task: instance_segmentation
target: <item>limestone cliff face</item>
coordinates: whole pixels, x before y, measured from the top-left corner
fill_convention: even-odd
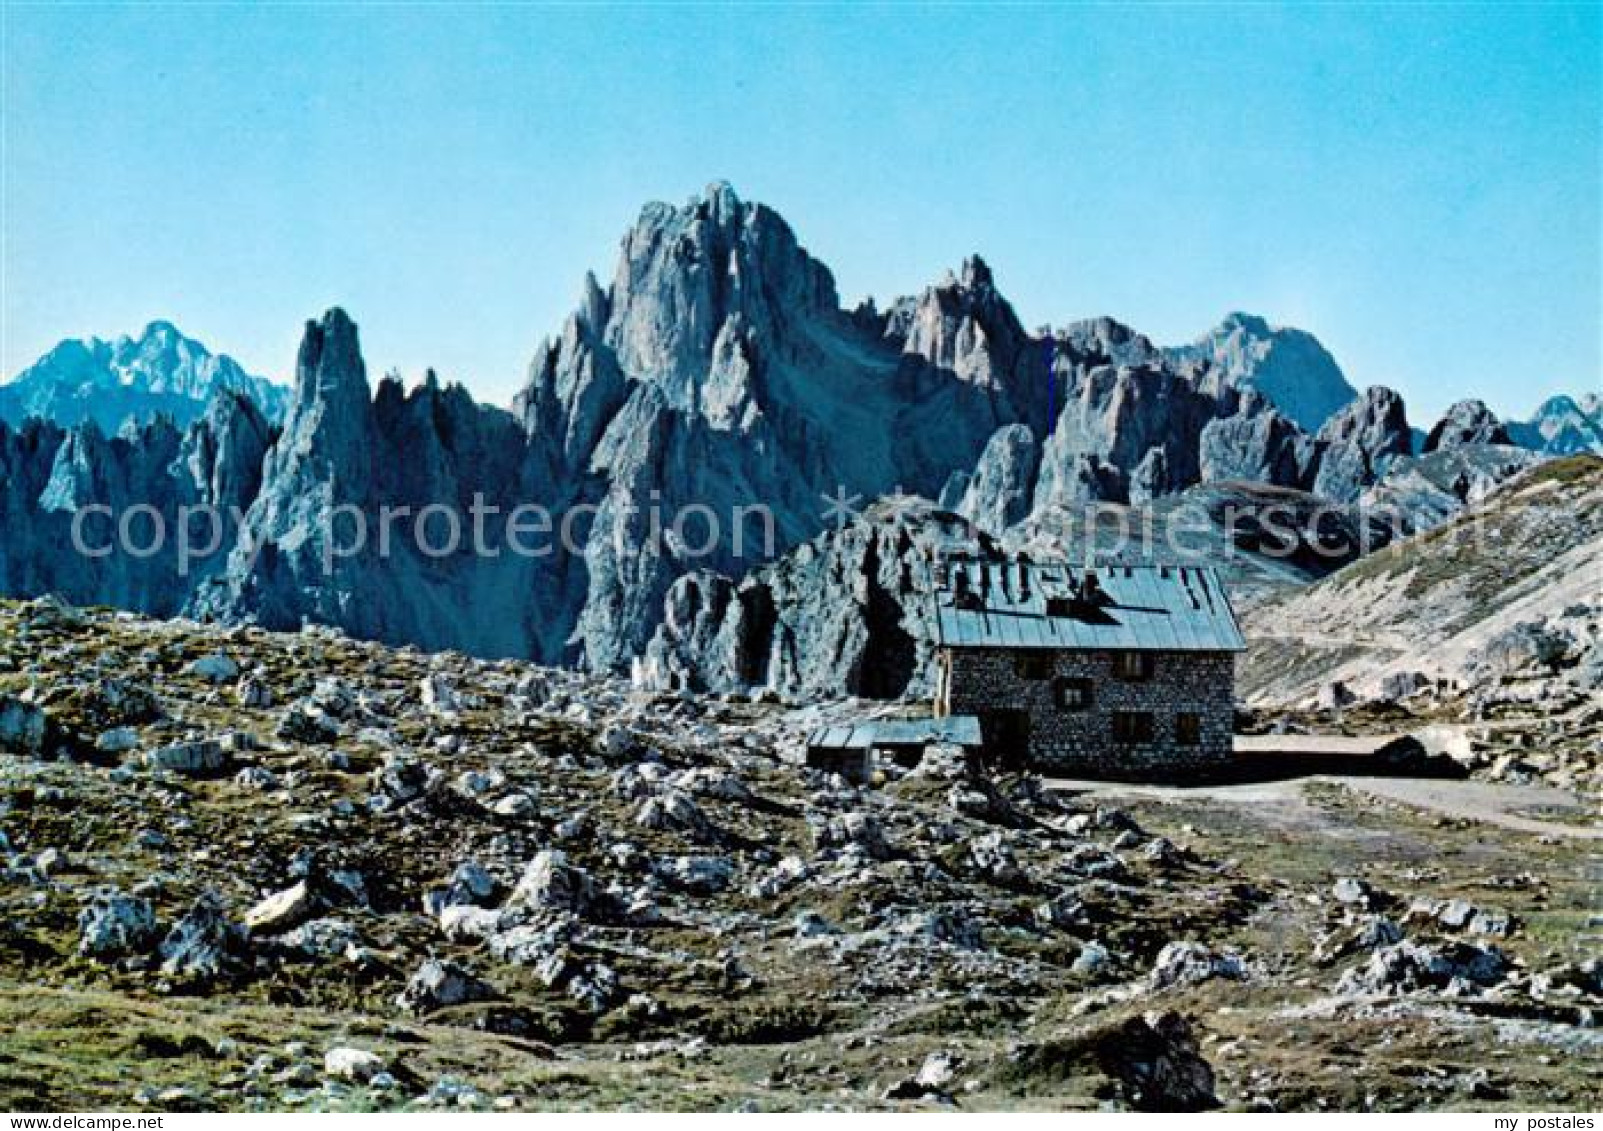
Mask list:
[[[199,427],[192,428],[185,436],[180,454],[184,469],[200,499],[226,511],[237,508],[241,513],[253,502],[260,490],[264,459],[276,436],[275,431],[252,399],[234,391],[224,391],[215,396],[203,416]]]
[[[953,470],[974,465],[996,427],[1045,415],[1037,403],[1027,337],[979,259],[966,262],[961,273],[880,315],[871,309],[842,310],[830,271],[805,252],[781,217],[764,206],[742,202],[727,185],[716,185],[683,207],[649,205],[625,238],[610,287],[587,280],[581,305],[558,340],[543,347],[517,409],[536,446],[549,453],[552,476],[586,480],[598,509],[593,533],[581,553],[588,588],[572,636],[585,662],[603,668],[625,667],[649,641],[674,580],[691,570],[706,569],[737,576],[817,532],[827,497],[840,491],[866,501],[900,488],[933,496]],[[707,507],[721,523],[709,547],[698,518],[695,538],[653,538],[652,510],[669,517]],[[762,516],[737,521],[760,506]]]
[[[1234,415],[1214,419],[1204,427],[1199,438],[1199,469],[1202,482],[1237,481],[1260,481],[1285,486],[1303,486],[1310,481],[1318,456],[1315,442],[1289,418],[1253,394],[1244,400],[1242,410]]]
[[[1029,504],[1040,460],[1040,449],[1034,435],[1026,425],[1016,424],[999,428],[987,445],[972,475],[964,478],[966,488],[958,505],[959,514],[987,530],[1005,530],[1023,519],[1029,513]]]
[[[92,420],[67,429],[36,419],[15,430],[0,422],[0,580],[0,591],[12,594],[54,593],[79,604],[107,604],[162,615],[179,613],[197,581],[219,567],[228,544],[226,530],[215,544],[197,523],[190,543],[195,552],[180,564],[177,533],[184,508],[209,502],[220,485],[232,481],[240,466],[227,462],[240,456],[239,443],[214,439],[208,419],[193,424],[186,438],[165,416],[147,424],[130,426],[108,438]],[[229,456],[211,461],[202,476],[195,476],[183,456],[193,448],[228,446]]]
[[[1234,393],[1224,403],[1199,389],[1189,373],[1149,361],[1134,367],[1099,366],[1071,373],[1065,389],[1064,405],[1044,446],[1035,500],[1036,508],[1089,497],[1124,502],[1176,490],[1196,482],[1200,475],[1199,440],[1203,428],[1227,407],[1233,407]]]

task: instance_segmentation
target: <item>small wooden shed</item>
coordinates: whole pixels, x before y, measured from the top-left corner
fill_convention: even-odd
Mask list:
[[[839,774],[848,781],[866,782],[873,772],[876,757],[883,757],[905,767],[915,766],[929,745],[946,743],[976,749],[981,743],[980,723],[975,716],[962,715],[938,718],[869,720],[820,728],[808,738],[806,763],[809,767]]]

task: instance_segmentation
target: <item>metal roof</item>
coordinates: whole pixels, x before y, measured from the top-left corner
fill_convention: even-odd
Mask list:
[[[949,562],[947,586],[936,594],[938,643],[943,647],[968,648],[1145,651],[1244,651],[1245,642],[1222,584],[1212,569],[1200,567],[1118,565],[1078,570],[1065,565],[1013,561]],[[1047,615],[1048,598],[1076,599],[1086,578],[1093,576],[1102,598],[1094,602],[1075,602],[1070,615]],[[968,601],[959,601],[959,590],[966,585]]]
[[[978,746],[981,742],[980,726],[976,716],[962,715],[939,718],[878,720],[824,727],[812,733],[806,745],[815,749],[865,749],[877,746],[915,746],[940,742],[968,746]]]

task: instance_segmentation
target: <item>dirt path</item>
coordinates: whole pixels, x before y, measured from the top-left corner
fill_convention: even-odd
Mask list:
[[[1263,810],[1265,814],[1303,807],[1303,785],[1315,781],[1336,783],[1377,798],[1464,819],[1479,821],[1519,832],[1574,839],[1603,840],[1603,824],[1599,824],[1599,812],[1575,795],[1554,787],[1457,780],[1389,777],[1322,776],[1255,783],[1191,787],[1049,778],[1046,786],[1092,797],[1132,797],[1210,799]],[[1555,810],[1563,814],[1565,821],[1543,820],[1522,815],[1530,810]]]

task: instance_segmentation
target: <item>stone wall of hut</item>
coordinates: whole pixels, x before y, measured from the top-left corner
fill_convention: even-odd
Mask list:
[[[1024,763],[1044,772],[1123,778],[1161,777],[1220,768],[1232,759],[1235,656],[1226,652],[1151,652],[1151,678],[1131,680],[1119,677],[1115,652],[1053,652],[983,649],[951,649],[943,659],[941,707],[950,714],[972,714],[980,718],[989,757],[1000,762]],[[1121,712],[1150,714],[1151,740],[1121,740],[1115,736],[1115,715]],[[1085,680],[1091,691],[1091,704],[1078,710],[1059,707],[1058,680]],[[1028,750],[1020,751],[1005,738],[1013,727],[1004,712],[1023,712],[1028,720]],[[1181,743],[1178,715],[1197,715],[1196,743]],[[1025,672],[1025,657],[1033,655],[1044,662],[1044,671]]]

